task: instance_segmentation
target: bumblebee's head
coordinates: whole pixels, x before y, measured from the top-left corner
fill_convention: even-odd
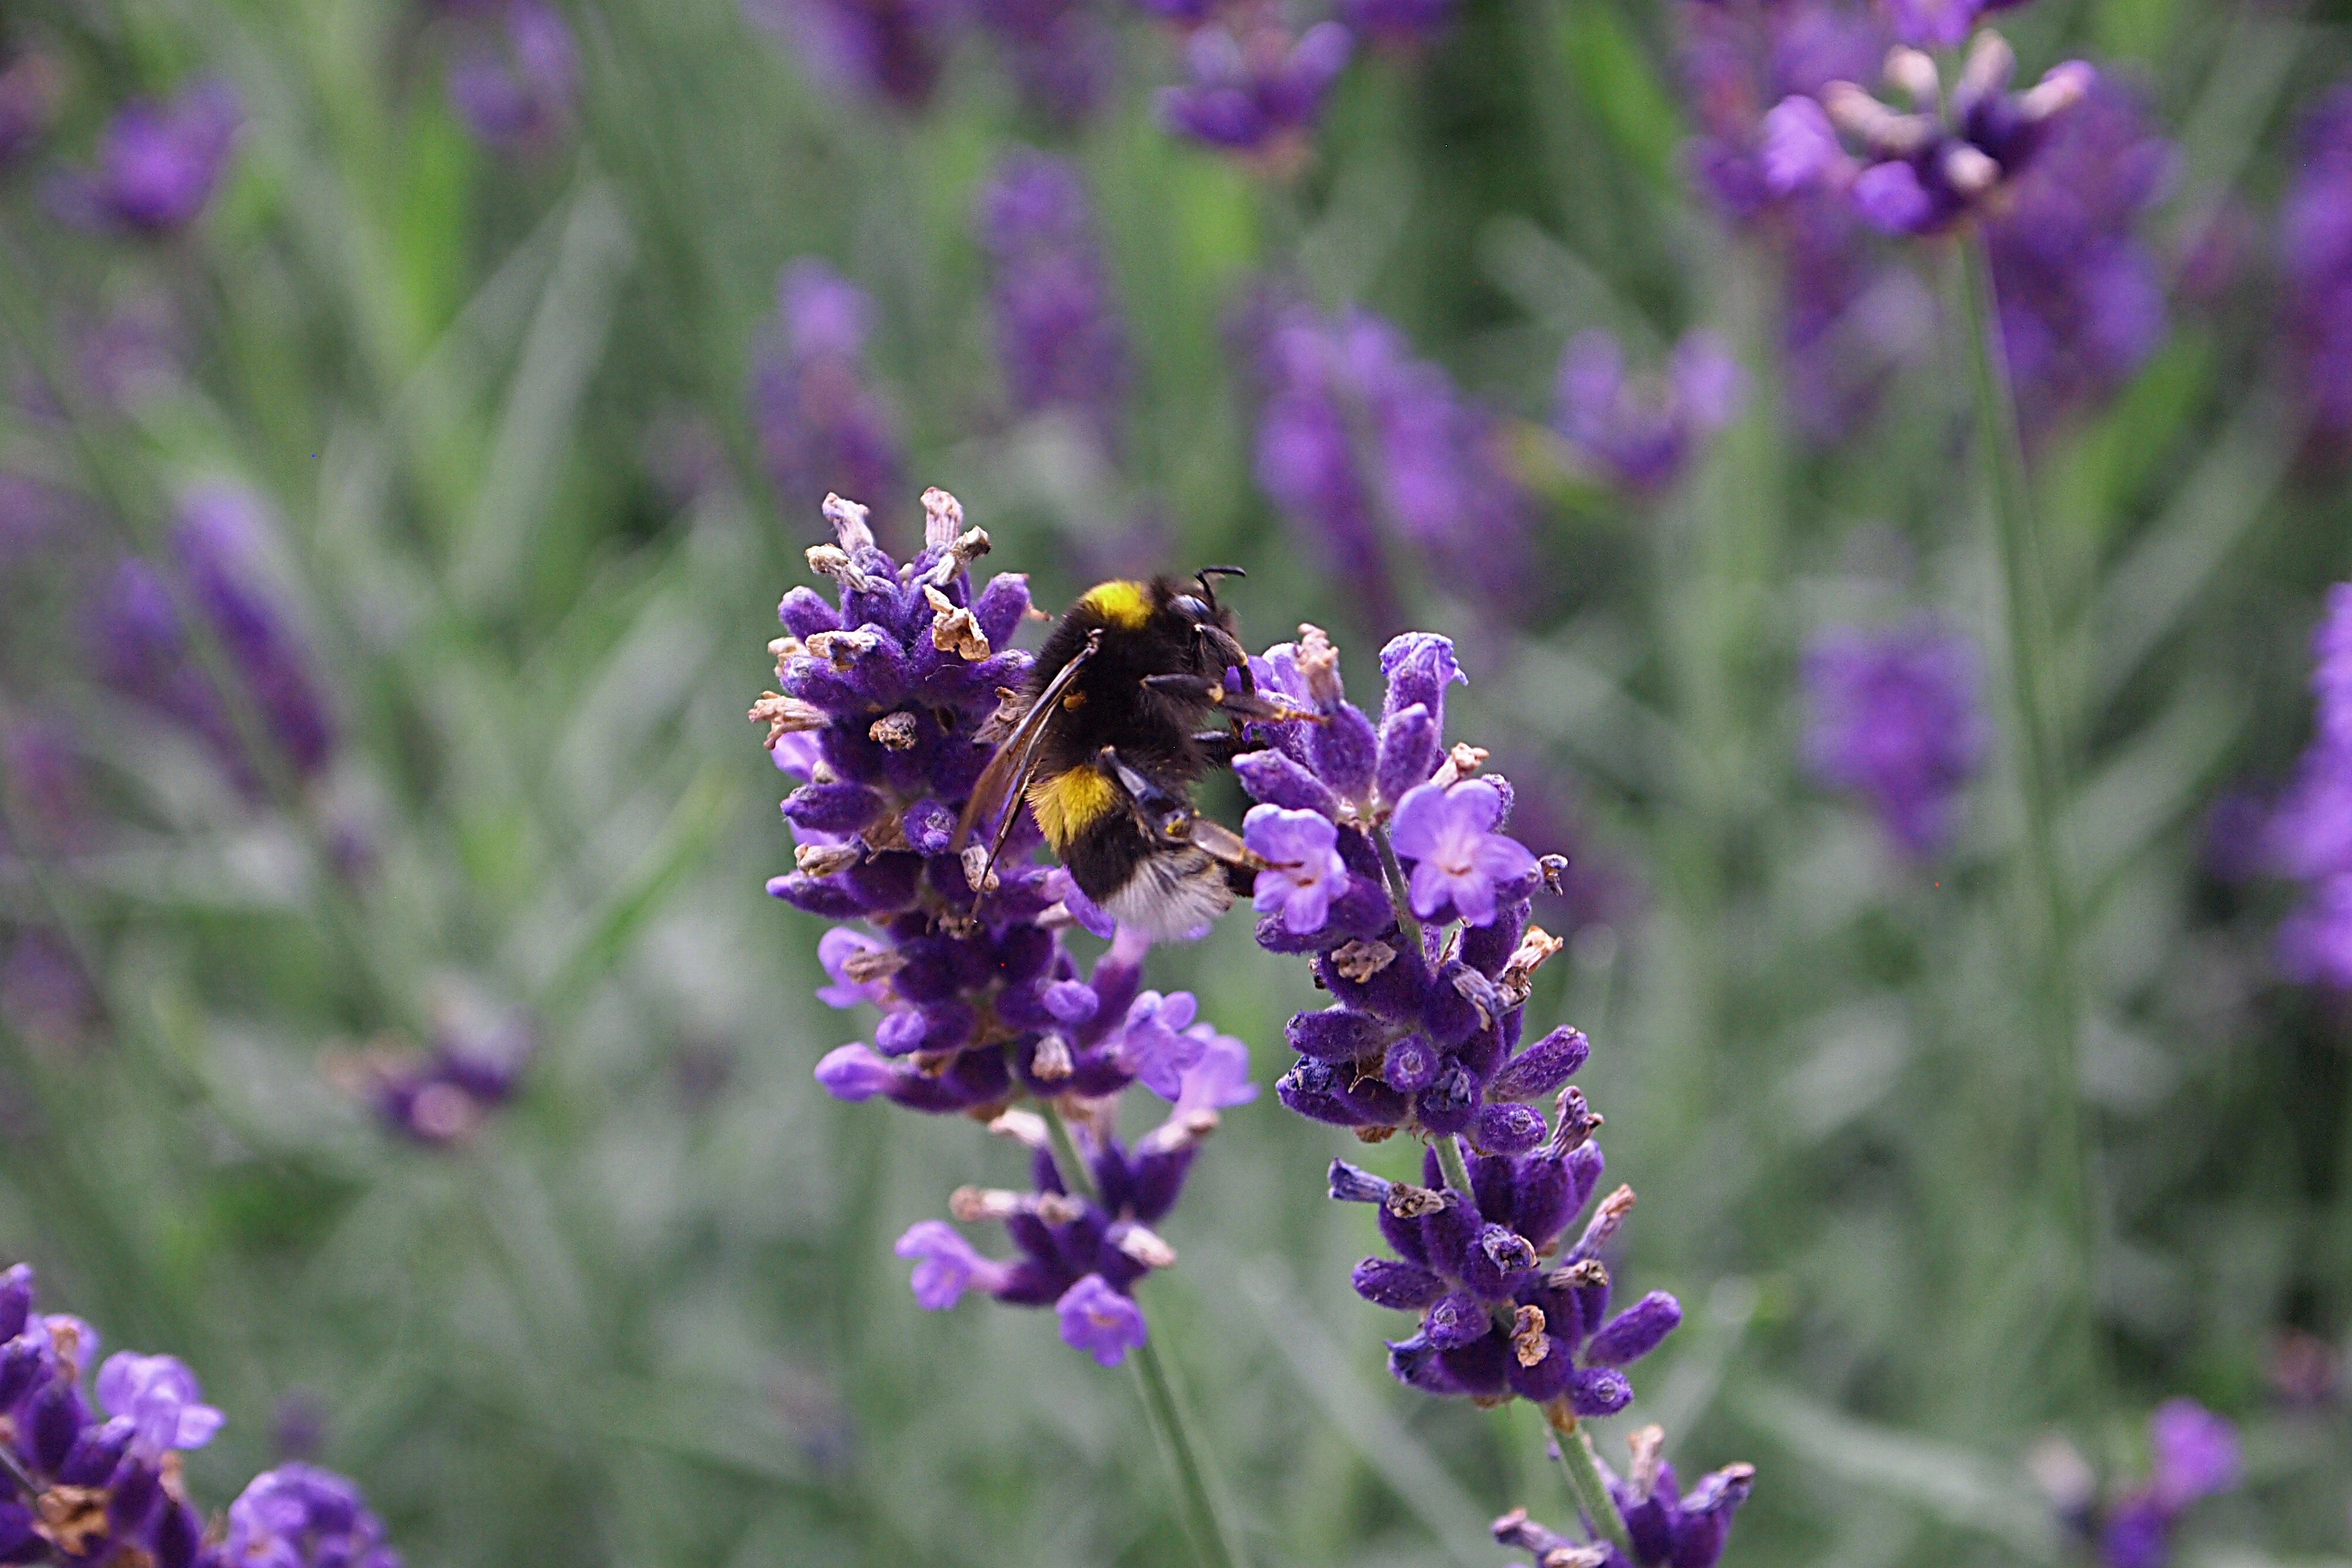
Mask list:
[[[1219,674],[1230,665],[1244,665],[1247,658],[1237,639],[1238,622],[1232,609],[1219,603],[1213,585],[1219,576],[1246,576],[1241,568],[1234,566],[1213,566],[1202,569],[1187,583],[1163,579],[1155,584],[1158,611],[1186,628],[1196,651],[1196,663],[1204,672]]]

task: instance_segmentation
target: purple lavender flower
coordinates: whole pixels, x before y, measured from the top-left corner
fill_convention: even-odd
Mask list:
[[[1336,8],[1337,20],[1380,47],[1401,52],[1413,52],[1428,46],[1450,25],[1454,9],[1454,0],[1340,0]]]
[[[2100,1557],[2106,1568],[2162,1568],[2168,1560],[2172,1532],[2183,1512],[2199,1501],[2238,1486],[2242,1464],[2238,1436],[2233,1425],[2187,1398],[2174,1398],[2158,1406],[2149,1419],[2150,1472],[2147,1480],[2114,1497],[2101,1514],[2077,1513],[2074,1522],[2095,1531]]]
[[[787,509],[796,513],[815,509],[828,493],[862,494],[889,502],[900,494],[902,455],[895,415],[887,400],[870,387],[864,355],[873,306],[866,295],[820,260],[803,258],[779,275],[779,315],[754,349],[750,398],[753,423],[769,474]]]
[[[350,1075],[352,1086],[388,1131],[427,1147],[441,1148],[462,1144],[478,1134],[492,1112],[510,1101],[537,1047],[537,1033],[527,1016],[518,1013],[499,1018],[460,1016],[453,1013],[437,1021],[434,1038],[424,1051],[411,1055],[383,1053],[362,1059]]]
[[[166,1451],[197,1448],[207,1444],[225,1420],[218,1410],[202,1403],[196,1378],[182,1361],[167,1355],[142,1355],[126,1352],[110,1356],[99,1370],[94,1386],[100,1406],[111,1415],[128,1418],[134,1424],[128,1451],[157,1463]]]
[[[1673,1466],[1663,1458],[1664,1432],[1653,1425],[1633,1432],[1627,1440],[1633,1459],[1627,1478],[1621,1481],[1603,1466],[1600,1468],[1634,1551],[1632,1565],[1612,1549],[1580,1543],[1529,1519],[1523,1509],[1496,1519],[1491,1530],[1498,1543],[1529,1550],[1549,1568],[1715,1568],[1726,1546],[1732,1519],[1753,1488],[1753,1467],[1736,1463],[1704,1477],[1686,1492],[1680,1490]]]
[[[2137,96],[2102,77],[2074,110],[2061,118],[2045,148],[1987,225],[2007,361],[2027,432],[2048,427],[2053,416],[2112,393],[2140,367],[2163,339],[2166,308],[2152,258],[2134,234],[2136,222],[2161,195],[2172,161],[2170,145],[2154,132]]]
[[[5,58],[0,65],[0,173],[5,173],[24,157],[47,132],[53,121],[58,96],[58,73],[55,63],[46,55],[34,50],[25,50]]]
[[[1727,215],[1746,224],[1770,212],[1782,200],[1766,166],[1764,132],[1767,110],[1790,98],[1816,96],[1832,81],[1863,79],[1879,68],[1890,42],[1884,26],[1869,13],[1822,0],[1791,0],[1764,7],[1696,4],[1680,8],[1685,28],[1682,71],[1697,135],[1688,153],[1706,188]]]
[[[1252,807],[1244,822],[1246,846],[1273,865],[1257,875],[1253,906],[1261,913],[1277,914],[1286,929],[1303,934],[1324,925],[1333,896],[1348,887],[1349,873],[1337,848],[1338,828],[1329,819],[1315,812],[1286,810],[1278,805],[1262,805]]]
[[[1811,709],[1805,737],[1805,759],[1818,778],[1832,788],[1859,793],[1871,804],[1894,846],[1916,860],[1939,854],[1950,837],[1958,793],[1979,764],[1988,739],[1978,708],[1976,656],[1972,644],[1926,615],[1885,631],[1834,628],[1815,638],[1804,656],[1803,677]]]
[[[567,22],[546,0],[498,0],[462,29],[447,67],[446,84],[450,102],[474,136],[504,153],[523,153],[541,148],[561,137],[573,121],[580,88],[579,51]]]
[[[205,1568],[400,1568],[399,1555],[386,1544],[384,1530],[355,1485],[341,1476],[306,1464],[289,1463],[257,1476],[228,1510],[226,1537]]]
[[[2048,71],[2035,87],[2021,94],[2007,90],[2016,60],[2006,41],[1989,30],[1979,34],[1953,90],[1948,118],[1937,113],[1942,91],[1934,60],[1916,49],[1898,48],[1887,57],[1887,77],[1914,103],[1913,112],[1899,112],[1849,81],[1832,81],[1815,98],[1787,98],[1768,115],[1760,153],[1769,187],[1780,195],[1820,187],[1843,191],[1864,221],[1885,234],[1923,235],[1944,232],[1990,205],[2029,169],[2046,145],[2059,119],[2086,97],[2097,75],[2087,63],[2071,60]],[[1847,154],[1841,134],[1863,149],[1860,159]]]
[[[2317,699],[2316,734],[2299,763],[2295,777],[2271,816],[2265,835],[2268,861],[2276,871],[2306,884],[2304,900],[2281,926],[2277,942],[2282,967],[2292,980],[2352,991],[2352,583],[2332,587],[2315,642],[2314,689]]]
[[[1129,1350],[1141,1347],[1149,1336],[1145,1319],[1131,1300],[1110,1286],[1102,1276],[1089,1274],[1069,1288],[1055,1303],[1064,1342],[1088,1353],[1105,1367],[1119,1365]]]
[[[772,643],[779,685],[751,710],[780,768],[802,783],[782,806],[797,839],[796,871],[769,883],[773,896],[832,921],[864,920],[871,931],[838,925],[820,942],[829,1005],[879,1010],[872,1038],[833,1049],[816,1066],[818,1082],[841,1100],[890,1100],[917,1110],[971,1114],[1032,1151],[1032,1191],[961,1189],[950,1202],[956,1221],[1003,1223],[1016,1252],[993,1261],[940,1220],[919,1223],[899,1240],[922,1305],[942,1310],[973,1289],[1014,1306],[1056,1307],[1066,1340],[1109,1365],[1142,1339],[1132,1287],[1175,1255],[1151,1229],[1177,1202],[1194,1152],[1226,1109],[1255,1098],[1245,1047],[1199,1020],[1193,996],[1139,990],[1148,938],[1115,926],[1109,948],[1083,976],[1057,933],[1081,918],[1066,872],[1031,860],[1041,837],[1025,810],[1014,821],[983,900],[954,841],[960,816],[990,756],[1000,689],[1024,686],[1030,658],[1003,647],[1030,608],[1025,577],[1001,574],[975,592],[966,568],[990,543],[945,491],[930,490],[923,552],[902,568],[877,546],[862,506],[828,497],[837,542],[810,550],[811,566],[839,584],[833,600],[797,587],[778,606],[786,635]],[[1165,1121],[1128,1146],[1116,1133],[1116,1097],[1138,1081],[1171,1104]],[[1057,1162],[1044,1117],[1013,1102],[1025,1096],[1072,1124],[1082,1170]]]
[[[268,582],[263,557],[272,521],[265,505],[248,490],[217,483],[192,489],[182,499],[171,538],[193,597],[215,629],[228,661],[250,688],[273,738],[298,772],[307,776],[322,773],[333,757],[335,727],[301,640]]]
[[[2299,165],[2281,211],[2278,245],[2287,288],[2284,340],[2294,346],[2305,400],[2317,430],[2336,439],[2352,436],[2352,83],[2336,86],[2307,116],[2301,130]]]
[[[1102,103],[1117,78],[1117,38],[1092,0],[976,0],[977,17],[996,40],[1027,103],[1063,125],[1081,121]]]
[[[249,492],[229,486],[205,486],[184,495],[170,540],[188,599],[201,611],[226,662],[240,676],[269,738],[296,773],[310,778],[322,773],[333,760],[335,727],[306,649],[265,569],[268,510]],[[170,588],[153,566],[133,558],[121,563],[91,607],[90,632],[98,668],[106,683],[171,717],[203,739],[242,789],[257,797],[263,784],[224,699],[195,658]]]
[[[57,935],[34,929],[18,934],[0,964],[0,1019],[26,1039],[53,1050],[64,1050],[84,1040],[101,1019],[99,999],[79,960]]]
[[[222,1424],[219,1412],[204,1404],[194,1373],[173,1357],[119,1353],[99,1368],[95,1385],[102,1417],[84,1392],[84,1374],[99,1355],[100,1335],[79,1318],[36,1311],[34,1271],[21,1263],[0,1274],[0,1438],[8,1447],[8,1472],[31,1488],[0,1502],[0,1553],[15,1563],[144,1562],[157,1568],[399,1568],[356,1486],[327,1472],[292,1466],[257,1478],[230,1508],[226,1540],[208,1542],[204,1517],[184,1497],[176,1451],[204,1446]]]
[[[100,138],[94,169],[59,174],[49,188],[52,206],[61,218],[86,227],[128,231],[162,237],[186,228],[209,204],[224,175],[242,127],[243,112],[234,91],[222,80],[209,79],[193,84],[166,104],[135,100],[119,110]]]
[[[1681,476],[1705,439],[1734,418],[1743,396],[1743,376],[1727,345],[1712,332],[1692,331],[1675,346],[1665,379],[1651,385],[1628,384],[1621,347],[1606,331],[1589,331],[1571,340],[1564,352],[1558,380],[1558,429],[1587,458],[1628,489],[1655,491]]]
[[[1105,451],[1116,450],[1129,378],[1128,351],[1082,178],[1075,166],[1060,158],[1024,152],[1006,157],[981,197],[978,213],[982,237],[996,266],[992,295],[998,357],[1014,405],[1026,414],[1057,407],[1080,420]]]
[[[1264,397],[1257,437],[1256,468],[1259,484],[1306,531],[1318,537],[1369,626],[1386,631],[1398,622],[1389,539],[1416,547],[1454,574],[1467,567],[1487,601],[1510,612],[1526,603],[1527,500],[1508,467],[1491,417],[1458,395],[1441,368],[1412,358],[1402,334],[1376,317],[1357,310],[1328,323],[1303,306],[1274,310],[1254,354]]]
[[[1270,12],[1259,12],[1226,24],[1205,25],[1192,33],[1185,47],[1190,83],[1163,89],[1158,101],[1161,122],[1173,133],[1221,150],[1245,154],[1277,173],[1296,168],[1307,156],[1307,143],[1328,91],[1353,51],[1349,29],[1338,22],[1320,22],[1295,38]]]
[[[744,10],[754,21],[781,36],[801,54],[811,77],[819,86],[879,97],[904,110],[926,104],[935,89],[963,8],[956,0],[743,0]]]
[[[1408,885],[1409,900],[1416,915],[1429,920],[1451,908],[1469,926],[1487,926],[1496,919],[1496,888],[1532,883],[1538,871],[1535,857],[1517,841],[1492,831],[1504,812],[1504,797],[1494,784],[1474,778],[1445,788],[1428,783],[1410,790],[1397,805],[1390,832],[1397,854],[1413,864]]]
[[[2025,3],[2025,0],[1883,0],[1884,8],[1900,42],[1924,49],[1952,48],[1966,41],[1985,16]]]

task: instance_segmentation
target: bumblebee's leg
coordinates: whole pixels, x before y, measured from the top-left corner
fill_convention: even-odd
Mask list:
[[[1230,767],[1234,757],[1244,751],[1257,749],[1251,740],[1241,732],[1231,731],[1213,731],[1196,733],[1191,739],[1213,766]]]

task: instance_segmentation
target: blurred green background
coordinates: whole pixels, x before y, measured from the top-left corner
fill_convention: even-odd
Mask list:
[[[1570,851],[1584,889],[1530,1020],[1593,1039],[1612,1173],[1642,1195],[1621,1279],[1674,1290],[1685,1329],[1636,1373],[1633,1419],[1663,1421],[1685,1475],[1738,1458],[1762,1476],[1727,1562],[1757,1565],[2051,1563],[2073,1550],[2027,1476],[2030,1446],[2059,1429],[2105,1472],[2144,1467],[2139,1432],[2158,1399],[2188,1393],[2242,1424],[2248,1480],[2190,1521],[2189,1564],[2340,1563],[2352,1559],[2352,1428],[2339,1398],[2287,1399],[2276,1373],[2352,1333],[2352,1025],[2342,1000],[2279,979],[2270,958],[2290,889],[2209,868],[2208,811],[2235,785],[2273,787],[2310,731],[2308,637],[2327,584],[2352,574],[2344,472],[2304,441],[2276,328],[2268,233],[2300,111],[2352,63],[2341,7],[2223,0],[2047,0],[2003,20],[2030,69],[2088,52],[2132,80],[2179,147],[2144,229],[2168,278],[2217,223],[2242,224],[2228,286],[2176,295],[2168,337],[2126,385],[2034,435],[2036,489],[2056,562],[2061,678],[2081,756],[2069,816],[2086,910],[2082,1093],[2095,1131],[2099,1385],[2053,1410],[2030,1351],[2053,1259],[2020,1240],[2037,1199],[2022,1153],[2055,1090],[2021,1015],[2011,858],[2021,828],[1997,742],[1949,855],[1922,868],[1799,765],[1799,653],[1819,626],[1932,605],[1999,668],[1982,489],[1965,444],[1966,382],[1932,246],[1897,257],[1918,279],[1922,332],[1870,410],[1829,443],[1804,439],[1780,397],[1783,256],[1723,223],[1690,179],[1671,0],[1467,0],[1412,57],[1366,53],[1342,77],[1305,164],[1276,174],[1168,134],[1151,111],[1177,47],[1120,7],[1115,89],[1076,127],[1041,117],[976,35],[919,110],[847,91],[727,0],[583,0],[563,10],[579,42],[576,111],[521,153],[484,145],[443,89],[450,16],[400,0],[0,0],[17,41],[62,64],[61,116],[43,157],[83,157],[108,110],[205,71],[231,81],[245,140],[211,212],[160,244],[89,237],[48,213],[37,167],[0,190],[10,398],[0,463],[71,498],[68,522],[3,564],[5,712],[68,731],[90,823],[70,837],[21,829],[0,869],[0,940],[57,942],[91,994],[0,1014],[0,1248],[40,1268],[52,1305],[190,1362],[231,1421],[191,1458],[216,1501],[303,1427],[368,1489],[412,1563],[1173,1564],[1188,1560],[1133,1388],[1062,1346],[1045,1316],[982,1302],[921,1313],[891,1239],[962,1183],[1014,1181],[1017,1152],[957,1120],[829,1101],[810,1078],[823,1053],[869,1026],[813,1001],[820,922],[763,896],[790,865],[781,782],[742,715],[769,682],[774,602],[829,533],[765,478],[745,392],[781,268],[822,257],[875,300],[872,383],[896,405],[910,489],[938,484],[1057,608],[1095,575],[1229,560],[1252,646],[1329,626],[1363,691],[1387,628],[1252,478],[1255,395],[1232,346],[1255,281],[1376,312],[1501,415],[1534,490],[1529,606],[1515,619],[1442,557],[1400,577],[1408,619],[1458,637],[1472,680],[1451,734],[1494,748]],[[1567,1514],[1536,1420],[1396,1387],[1378,1341],[1402,1321],[1358,1301],[1346,1273],[1376,1243],[1364,1211],[1328,1204],[1324,1164],[1360,1147],[1267,1094],[1228,1115],[1166,1229],[1183,1263],[1148,1297],[1259,1561],[1266,1563],[1499,1563],[1485,1521],[1514,1505]],[[331,769],[243,793],[168,714],[94,679],[83,595],[193,479],[233,479],[268,498],[289,593],[342,735]],[[1007,399],[973,203],[1016,144],[1066,153],[1086,174],[1134,360],[1132,413],[1115,457]],[[1685,481],[1643,498],[1564,468],[1539,433],[1563,342],[1592,326],[1649,364],[1688,327],[1725,333],[1747,367],[1746,409]],[[388,1135],[350,1089],[356,1053],[419,1046],[437,1019],[528,1017],[538,1045],[511,1104],[436,1148]],[[1304,968],[1257,951],[1240,919],[1150,969],[1280,1071]],[[155,363],[103,408],[55,405],[93,333],[144,321]]]

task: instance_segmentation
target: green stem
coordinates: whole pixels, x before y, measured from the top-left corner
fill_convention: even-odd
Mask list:
[[[1598,1462],[1588,1438],[1573,1416],[1547,1410],[1546,1415],[1554,1441],[1552,1447],[1570,1489],[1593,1531],[1614,1546],[1628,1563],[1634,1561],[1634,1552],[1627,1529],[1599,1472]]]
[[[1416,955],[1426,961],[1428,956],[1422,927],[1412,910],[1407,896],[1407,886],[1401,864],[1384,826],[1377,826],[1372,831],[1391,900],[1401,928],[1412,942]]]
[[[1056,1103],[1049,1099],[1040,1102],[1057,1163],[1062,1169],[1065,1179],[1085,1198],[1099,1205],[1099,1194],[1090,1167],[1083,1158]]]
[[[2091,1282],[2095,1239],[2076,1060],[2084,1003],[2075,966],[2076,908],[2060,817],[2068,792],[2066,752],[2053,686],[2057,658],[2042,541],[2037,528],[2011,384],[1998,331],[1998,301],[1989,252],[1982,231],[1972,231],[1962,244],[1964,316],[1980,449],[1997,533],[2017,734],[2019,780],[2027,829],[2026,849],[2044,921],[2032,994],[2043,1064],[2043,1180],[2053,1216],[2073,1251],[2061,1321],[2080,1377],[2095,1381],[2098,1361]]]
[[[1465,1159],[1456,1138],[1450,1134],[1442,1134],[1433,1139],[1440,1167],[1449,1185],[1466,1195],[1474,1191]]]
[[[1158,1352],[1157,1342],[1147,1334],[1145,1341],[1131,1353],[1139,1385],[1159,1444],[1175,1479],[1185,1529],[1202,1568],[1244,1568],[1246,1561],[1218,1509],[1183,1410]]]
[[[1147,1323],[1146,1339],[1131,1354],[1139,1388],[1159,1446],[1174,1479],[1183,1526],[1203,1568],[1244,1568],[1246,1562],[1219,1509],[1195,1440]],[[1039,1102],[1058,1164],[1073,1187],[1090,1201],[1099,1204],[1099,1192],[1056,1103],[1045,1099]]]

